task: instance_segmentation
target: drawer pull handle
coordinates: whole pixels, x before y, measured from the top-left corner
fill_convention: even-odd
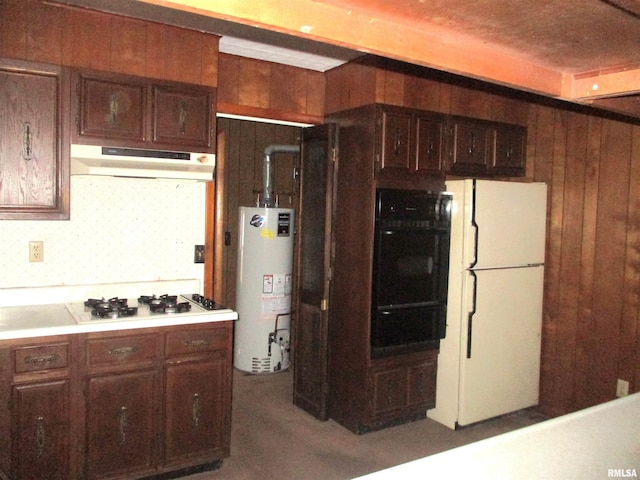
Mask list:
[[[51,355],[33,356],[28,356],[24,358],[24,364],[35,364],[53,362],[59,359],[59,355],[55,354],[49,354]]]
[[[127,418],[127,406],[122,406],[118,414],[119,426],[119,434],[120,432],[119,444],[122,446],[126,444],[127,436],[127,429],[128,425]]]
[[[184,341],[184,346],[189,347],[199,347],[208,345],[208,344],[207,340],[201,339],[197,339],[199,340],[190,340]]]
[[[198,429],[199,425],[200,415],[200,404],[199,393],[194,393],[192,399],[192,424],[194,429]]]
[[[44,418],[40,415],[36,420],[36,437],[35,441],[37,456],[40,457],[43,455],[45,446],[45,433]]]
[[[108,351],[112,355],[124,355],[132,353],[136,353],[139,351],[139,347],[135,346],[124,346],[122,347],[117,347],[110,350]]]

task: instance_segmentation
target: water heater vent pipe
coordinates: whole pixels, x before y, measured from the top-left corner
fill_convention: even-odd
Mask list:
[[[299,145],[270,145],[264,149],[263,174],[263,197],[259,205],[261,207],[271,208],[276,206],[272,193],[273,188],[272,183],[272,154],[279,153],[297,153],[301,150]]]

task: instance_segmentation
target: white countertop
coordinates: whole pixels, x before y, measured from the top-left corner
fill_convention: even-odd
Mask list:
[[[135,297],[146,294],[162,294],[172,292],[200,292],[200,282],[196,279],[179,280],[132,282],[125,283],[0,289],[0,340],[7,340],[33,337],[131,329],[237,320],[238,316],[235,311],[228,309],[212,310],[206,315],[191,315],[184,313],[176,315],[162,315],[141,318],[131,317],[109,321],[97,321],[93,323],[78,324],[64,303],[82,301],[88,298]]]
[[[110,321],[101,321],[94,323],[78,324],[64,304],[53,304],[49,305],[29,305],[0,308],[0,340],[5,340],[56,335],[119,330],[177,325],[182,325],[222,321],[237,320],[238,316],[236,312],[229,309],[224,309],[212,311],[207,315],[190,315],[186,314],[174,315],[164,315],[151,318],[147,317],[140,319],[132,317]]]
[[[640,392],[632,395],[520,429],[364,476],[359,480],[414,480],[430,478],[437,479],[512,480],[581,480],[634,477],[640,477]]]

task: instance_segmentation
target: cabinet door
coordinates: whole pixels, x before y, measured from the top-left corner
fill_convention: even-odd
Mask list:
[[[408,377],[408,406],[424,406],[425,409],[435,407],[435,401],[436,375],[437,373],[436,364],[435,360],[433,362],[417,365],[409,368]]]
[[[406,404],[407,382],[407,377],[406,368],[396,368],[398,369],[373,371],[373,416],[389,413],[404,408]]]
[[[153,89],[153,103],[154,107],[153,120],[153,141],[176,146],[197,147],[208,151],[211,147],[211,134],[213,126],[215,97],[215,90],[192,87],[181,88],[172,86],[161,86],[155,85]]]
[[[69,478],[70,444],[70,412],[69,399],[70,389],[68,380],[19,385],[13,388],[14,419],[13,432],[14,445],[13,450],[14,467],[13,478],[24,480],[43,480],[48,479],[55,480]]]
[[[449,169],[452,173],[467,174],[482,173],[486,173],[492,162],[493,150],[492,152],[493,143],[490,138],[494,130],[482,123],[464,122],[455,121],[452,127],[452,142],[451,161]]]
[[[68,159],[64,159],[68,151],[68,130],[65,119],[69,109],[66,103],[68,99],[68,79],[65,70],[52,66],[41,66],[24,62],[0,61],[0,219],[68,219],[69,212],[68,177]]]
[[[165,466],[176,465],[200,459],[204,462],[220,459],[225,455],[224,441],[226,418],[228,391],[226,376],[229,369],[225,359],[168,365],[165,374]]]
[[[95,78],[91,76],[81,74],[77,79],[79,86],[79,136],[84,137],[92,137],[105,140],[126,140],[145,141],[145,134],[146,87],[142,81],[137,83],[133,80],[121,81],[114,77]]]
[[[143,474],[152,471],[155,464],[157,445],[159,392],[158,387],[158,376],[156,371],[140,371],[89,378],[88,383],[86,428],[87,432],[87,478],[92,479],[104,478],[119,474]]]
[[[384,109],[381,113],[381,156],[379,164],[379,169],[380,173],[391,174],[398,172],[405,172],[413,171],[414,167],[414,162],[412,158],[411,139],[412,135],[412,131],[411,127],[413,119],[411,112],[398,109]]]
[[[507,176],[525,176],[526,127],[513,125],[501,125],[496,128],[496,145],[495,162],[494,167],[496,175]]]
[[[415,157],[416,161],[415,170],[420,173],[435,174],[441,173],[443,170],[442,160],[443,160],[442,152],[444,128],[444,120],[439,118],[417,114],[415,120]]]

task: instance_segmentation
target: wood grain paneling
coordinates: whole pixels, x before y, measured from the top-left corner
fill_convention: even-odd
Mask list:
[[[219,65],[220,84],[218,92],[218,111],[222,113],[315,124],[322,123],[324,113],[325,91],[325,78],[323,73],[289,66],[226,54],[219,54]]]
[[[149,33],[145,27],[145,23],[141,21],[122,17],[113,17],[110,22],[111,26],[110,31],[110,59],[109,64],[114,71],[123,72],[128,72],[135,75],[144,76],[147,72],[146,66],[147,62],[146,52],[148,47],[147,42],[147,37]]]
[[[0,56],[117,73],[122,73],[216,87],[218,80],[217,56],[219,37],[211,34],[84,9],[33,0],[3,0],[0,4]]]

